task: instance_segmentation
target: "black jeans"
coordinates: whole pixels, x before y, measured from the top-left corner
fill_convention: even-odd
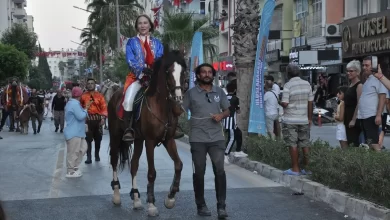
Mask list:
[[[88,130],[88,132],[86,132],[86,140],[88,145],[87,156],[90,157],[91,157],[92,147],[92,142],[95,141],[95,157],[99,157],[99,153],[102,139],[103,132],[102,127],[100,124],[101,120],[87,120]]]
[[[199,206],[205,204],[204,195],[204,177],[206,169],[206,158],[207,154],[209,154],[212,164],[215,177],[215,187],[216,191],[217,203],[218,208],[225,208],[226,192],[226,176],[224,168],[224,161],[225,141],[221,140],[221,141],[202,143],[204,142],[190,142],[192,155],[193,167],[194,171],[193,176],[193,182],[195,197],[196,204]]]

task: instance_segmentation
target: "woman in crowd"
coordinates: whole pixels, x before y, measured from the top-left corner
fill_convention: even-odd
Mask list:
[[[344,122],[346,130],[347,139],[348,145],[352,144],[356,147],[360,146],[359,137],[361,130],[359,123],[357,121],[357,116],[358,106],[357,108],[358,101],[362,92],[362,84],[359,78],[361,71],[361,63],[357,60],[353,60],[347,64],[347,75],[350,83],[348,89],[344,95],[344,103],[345,107],[344,116]]]

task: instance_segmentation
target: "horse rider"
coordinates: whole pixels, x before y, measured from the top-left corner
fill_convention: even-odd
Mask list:
[[[9,82],[9,83],[4,92],[2,96],[2,103],[4,103],[5,115],[3,115],[3,116],[5,120],[8,116],[10,119],[10,130],[11,132],[15,130],[15,123],[18,117],[17,115],[20,107],[27,103],[28,99],[25,100],[25,97],[27,97],[26,90],[21,86],[16,77],[13,77]],[[1,131],[6,121],[2,119],[0,127],[0,131]],[[18,132],[18,128],[16,131]]]
[[[80,102],[83,108],[84,108],[91,103],[89,108],[87,117],[86,122],[88,128],[86,134],[86,140],[88,145],[87,156],[86,164],[91,164],[92,162],[91,156],[92,148],[92,141],[96,142],[95,143],[95,161],[100,161],[99,153],[102,139],[103,132],[102,125],[104,125],[105,120],[107,116],[107,107],[105,99],[103,95],[96,90],[96,80],[90,77],[87,81],[87,90],[81,97]]]
[[[147,77],[153,73],[152,66],[155,60],[159,58],[163,55],[163,45],[158,39],[150,36],[150,33],[154,31],[154,26],[150,18],[146,15],[141,15],[137,17],[135,24],[138,35],[129,39],[126,46],[126,58],[131,72],[127,75],[124,87],[124,97],[122,105],[124,111],[123,120],[126,128],[122,140],[131,144],[134,140],[134,132],[132,128],[133,120],[133,103],[136,95],[142,86],[147,86]],[[182,133],[176,132],[175,137],[181,137]]]

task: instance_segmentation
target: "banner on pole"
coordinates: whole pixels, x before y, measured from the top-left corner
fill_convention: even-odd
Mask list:
[[[263,98],[264,94],[264,71],[266,63],[266,51],[268,40],[269,31],[275,6],[275,0],[266,0],[266,1],[262,10],[262,13],[260,21],[260,28],[259,30],[257,47],[255,64],[252,87],[250,108],[249,119],[248,132],[266,135],[266,126],[265,119],[264,102]]]
[[[195,73],[195,69],[198,65],[203,64],[204,60],[203,59],[203,41],[202,32],[195,32],[194,36],[193,37],[191,50],[190,67],[189,90],[195,86],[195,79],[196,81]],[[190,119],[190,112],[188,112],[188,119]]]

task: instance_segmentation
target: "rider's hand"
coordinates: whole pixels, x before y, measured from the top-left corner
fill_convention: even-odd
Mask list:
[[[149,68],[144,68],[142,72],[147,75],[152,75],[153,74],[153,70]]]
[[[223,114],[216,114],[211,116],[213,120],[217,121],[215,122],[220,122],[223,118]]]

